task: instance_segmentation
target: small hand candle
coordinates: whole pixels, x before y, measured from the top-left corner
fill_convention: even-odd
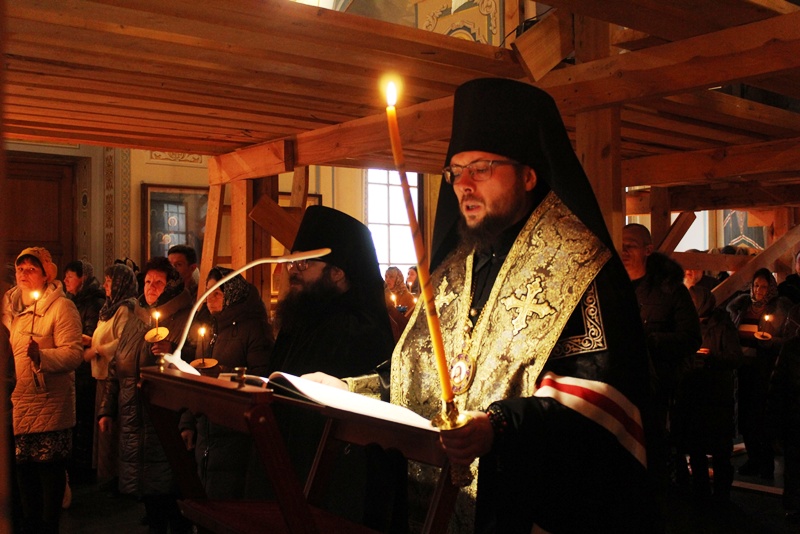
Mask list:
[[[31,295],[34,301],[33,306],[33,311],[31,323],[31,340],[34,334],[34,328],[36,313],[37,304],[40,297],[40,291],[34,291]]]
[[[204,327],[200,327],[198,331],[200,336],[200,350],[201,362],[204,362],[204,337],[206,332],[206,328]]]
[[[152,315],[155,321],[155,328],[157,332],[158,330],[158,321],[160,316],[160,312],[156,311],[152,313]]]

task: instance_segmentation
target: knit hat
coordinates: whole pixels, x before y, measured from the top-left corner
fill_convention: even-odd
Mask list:
[[[340,211],[328,207],[315,205],[306,209],[292,248],[293,252],[313,250],[323,248],[331,248],[331,253],[318,258],[343,270],[351,287],[363,304],[376,313],[385,312],[383,282],[371,233],[365,225],[356,219]]]
[[[349,279],[359,279],[365,274],[382,279],[378,266],[376,254],[370,231],[363,223],[340,211],[324,206],[309,206],[305,211],[292,248],[292,252],[305,251],[329,247],[332,251],[319,259],[343,269]]]
[[[43,247],[30,247],[24,249],[17,257],[14,265],[19,265],[25,256],[31,256],[37,260],[41,264],[46,278],[46,282],[50,282],[56,279],[58,271],[57,266],[52,261],[51,255],[49,251]]]

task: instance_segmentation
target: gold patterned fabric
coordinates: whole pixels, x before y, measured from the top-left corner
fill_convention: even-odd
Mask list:
[[[483,410],[492,402],[500,399],[533,396],[540,373],[557,344],[568,320],[601,269],[612,254],[570,211],[552,192],[535,210],[515,241],[494,282],[489,299],[473,328],[470,319],[473,255],[452,254],[435,272],[432,280],[436,289],[436,305],[441,321],[445,352],[450,362],[469,360],[473,363],[474,378],[467,390],[455,397],[459,411]],[[393,355],[391,377],[391,402],[405,406],[430,419],[441,410],[441,390],[423,306],[418,306]],[[455,531],[471,531],[477,487],[477,460],[472,467],[474,477],[472,485],[462,490],[451,527]],[[412,494],[419,493],[421,499],[427,498],[425,487],[435,474],[422,466],[412,465],[409,474],[423,485],[412,487]]]
[[[468,316],[471,302],[472,253],[467,256],[452,255],[434,274],[433,281],[437,290],[436,302],[442,328],[445,353],[451,361],[463,352],[475,361],[475,377],[470,389],[455,398],[460,411],[483,409],[495,400],[533,395],[539,374],[559,339],[568,319],[611,253],[552,193],[535,210],[514,244],[499,273],[486,305],[473,330]],[[409,408],[426,417],[433,417],[441,408],[441,391],[426,320],[421,305],[412,317],[412,323],[398,343],[392,361],[391,401]]]

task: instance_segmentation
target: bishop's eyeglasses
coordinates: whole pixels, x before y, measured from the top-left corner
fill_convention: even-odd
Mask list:
[[[465,165],[452,164],[444,168],[442,172],[446,182],[451,185],[455,184],[460,178],[465,171],[468,171],[474,181],[484,181],[491,178],[494,167],[500,165],[519,165],[519,163],[513,160],[492,160],[480,159]]]

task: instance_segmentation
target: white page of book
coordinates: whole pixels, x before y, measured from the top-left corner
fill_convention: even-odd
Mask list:
[[[314,401],[326,406],[402,424],[434,432],[440,431],[428,420],[405,407],[395,405],[372,398],[298,377],[290,374],[277,372],[270,377],[280,377],[276,383],[282,378],[291,383],[297,391]],[[280,393],[282,388],[276,385],[275,391]]]

